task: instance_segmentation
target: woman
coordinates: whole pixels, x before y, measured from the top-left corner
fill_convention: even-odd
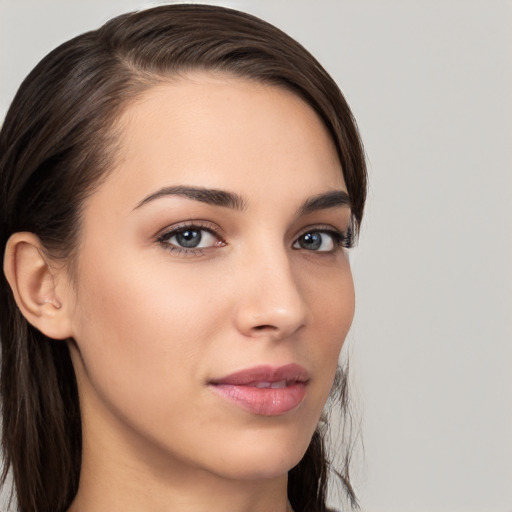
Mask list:
[[[0,132],[1,236],[5,278],[1,280],[3,439],[6,467],[12,469],[20,512],[144,510],[326,511],[327,460],[320,416],[335,379],[338,356],[353,316],[354,294],[346,248],[352,245],[362,218],[366,189],[364,154],[355,123],[339,88],[308,52],[279,30],[249,15],[217,6],[171,5],[122,16],[59,47],[40,62],[19,89]],[[346,465],[339,474],[350,498],[356,504]],[[345,382],[342,375],[336,384],[346,405]]]

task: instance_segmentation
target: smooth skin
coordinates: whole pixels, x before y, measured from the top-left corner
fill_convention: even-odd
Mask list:
[[[331,389],[339,354],[354,313],[354,291],[347,251],[339,242],[349,227],[350,209],[345,203],[304,208],[315,197],[334,192],[347,192],[334,144],[317,114],[295,94],[283,89],[223,75],[199,72],[153,87],[126,108],[118,123],[121,147],[114,169],[84,205],[78,252],[73,272],[49,263],[33,235],[18,232],[8,243],[6,273],[22,310],[33,324],[58,338],[73,337],[70,348],[78,382],[83,421],[83,463],[79,490],[70,512],[278,512],[287,510],[287,472],[303,457]],[[270,416],[251,413],[212,391],[211,380],[258,365],[282,366],[293,362],[310,372],[304,401],[288,413]],[[215,190],[217,204],[189,190]]]

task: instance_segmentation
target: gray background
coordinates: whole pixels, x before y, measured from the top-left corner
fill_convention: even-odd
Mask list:
[[[348,346],[353,371],[356,403],[362,414],[365,457],[356,457],[356,486],[366,512],[512,512],[512,149],[512,2],[503,0],[410,0],[349,0],[293,1],[237,0],[218,3],[252,12],[283,28],[312,51],[340,84],[359,122],[369,159],[371,184],[368,208],[359,247],[351,253],[357,290],[357,311]],[[116,13],[164,2],[77,0],[73,1],[0,0],[0,120],[22,79],[45,53],[75,34],[94,28]]]

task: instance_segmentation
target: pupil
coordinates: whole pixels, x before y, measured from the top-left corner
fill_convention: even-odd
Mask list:
[[[302,238],[302,247],[307,249],[314,250],[320,248],[322,241],[321,235],[318,233],[306,233]]]
[[[193,248],[198,246],[201,240],[201,232],[198,230],[191,230],[189,229],[176,234],[176,239],[179,244],[183,247],[188,248]]]

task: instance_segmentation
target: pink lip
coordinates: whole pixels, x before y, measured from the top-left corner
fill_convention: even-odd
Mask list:
[[[240,407],[250,412],[261,415],[272,416],[284,414],[298,407],[305,398],[307,384],[310,378],[308,372],[302,367],[296,364],[289,364],[281,367],[259,366],[237,372],[211,382],[210,386],[218,394]]]

